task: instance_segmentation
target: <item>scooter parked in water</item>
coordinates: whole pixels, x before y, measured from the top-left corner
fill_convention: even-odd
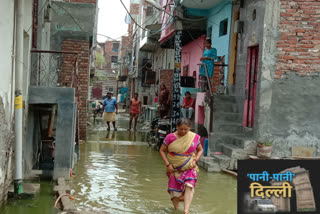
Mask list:
[[[166,119],[159,120],[158,127],[158,138],[157,138],[158,140],[156,149],[159,151],[161,146],[162,145],[165,138],[170,132],[170,119],[168,118],[164,118]]]
[[[148,142],[150,146],[151,146],[158,151],[159,151],[160,148],[166,136],[166,135],[170,133],[170,118],[165,118],[161,119],[159,118],[155,118],[151,123],[151,129],[148,134]]]

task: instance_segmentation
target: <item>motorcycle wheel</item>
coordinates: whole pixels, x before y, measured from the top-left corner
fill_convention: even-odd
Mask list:
[[[152,142],[152,131],[150,131],[147,133],[147,137],[146,138],[148,139],[146,139],[149,146],[151,146]]]

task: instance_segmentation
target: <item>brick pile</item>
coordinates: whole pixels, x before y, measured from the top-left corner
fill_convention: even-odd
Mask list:
[[[279,53],[278,57],[277,70],[275,74],[275,79],[285,78],[288,73],[292,72],[296,72],[298,75],[303,76],[319,75],[320,63],[320,4],[320,0],[281,0],[280,27],[280,39],[277,45]]]
[[[78,92],[77,94],[79,102],[78,103],[79,118],[80,138],[82,140],[86,140],[87,116],[87,101],[88,97],[89,75],[89,42],[85,40],[74,40],[68,39],[62,42],[62,51],[70,51],[78,53],[77,58],[77,70],[78,68],[77,77],[77,82]],[[72,80],[72,57],[66,56],[64,62],[62,66],[62,72],[61,79],[64,86],[70,87]]]

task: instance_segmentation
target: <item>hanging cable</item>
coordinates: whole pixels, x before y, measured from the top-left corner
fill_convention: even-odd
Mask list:
[[[127,12],[128,14],[135,23],[136,25],[142,29],[147,30],[145,31],[149,31],[149,29],[147,29],[138,24],[132,16],[126,7],[122,0],[120,0],[120,1],[124,8]]]

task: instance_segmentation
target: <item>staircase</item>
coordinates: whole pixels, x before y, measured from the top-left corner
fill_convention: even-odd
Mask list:
[[[222,169],[237,170],[237,160],[246,159],[248,158],[248,154],[256,154],[256,148],[257,144],[255,140],[247,136],[243,127],[240,114],[238,111],[236,104],[235,96],[229,95],[214,95],[213,116],[213,131],[209,135],[209,148],[210,154],[208,154],[208,157],[202,157],[199,163],[204,168],[208,171],[214,171],[218,172]],[[224,153],[221,155],[217,155],[213,153],[218,152]]]

